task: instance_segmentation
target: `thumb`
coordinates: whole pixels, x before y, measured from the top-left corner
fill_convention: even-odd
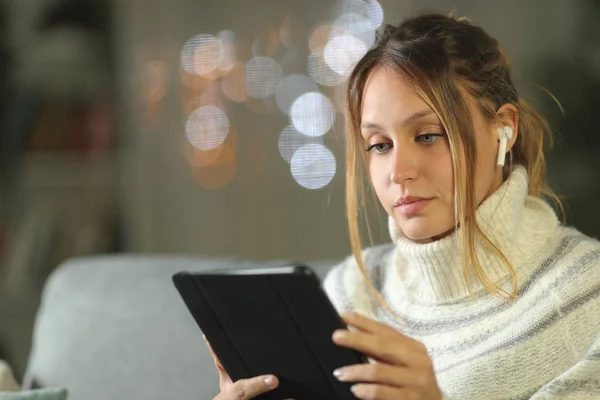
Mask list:
[[[204,334],[202,339],[204,339],[208,349],[212,356],[216,368],[219,376],[219,383],[221,390],[227,386],[233,384],[232,380],[225,369],[212,348],[209,341],[206,338]]]

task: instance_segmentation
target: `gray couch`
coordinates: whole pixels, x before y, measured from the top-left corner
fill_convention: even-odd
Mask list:
[[[139,400],[192,399],[203,400],[212,399],[218,392],[218,378],[211,358],[202,339],[201,332],[171,283],[172,274],[181,270],[198,271],[211,269],[244,268],[285,265],[286,262],[253,262],[228,259],[141,256],[107,256],[70,260],[58,268],[51,276],[46,284],[36,320],[31,354],[24,380],[24,386],[55,386],[68,387],[71,400],[101,400],[116,399]],[[309,263],[322,278],[335,262],[320,261]]]

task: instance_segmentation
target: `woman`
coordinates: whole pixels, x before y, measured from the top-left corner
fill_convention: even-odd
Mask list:
[[[543,144],[549,129],[544,119],[518,95],[511,78],[509,62],[498,43],[479,28],[462,19],[430,13],[408,20],[397,27],[388,26],[370,51],[357,64],[349,77],[347,93],[347,212],[354,255],[329,273],[324,287],[351,329],[333,333],[334,343],[368,354],[373,363],[345,367],[335,372],[338,379],[354,383],[355,396],[362,399],[543,399],[600,398],[600,244],[571,228],[562,226],[551,207],[539,196],[550,193],[545,190]],[[392,244],[361,251],[357,219],[364,195],[360,166],[365,165],[372,188],[388,215]],[[221,377],[221,392],[216,399],[249,399],[278,385],[276,377],[261,377],[232,383],[216,359]]]

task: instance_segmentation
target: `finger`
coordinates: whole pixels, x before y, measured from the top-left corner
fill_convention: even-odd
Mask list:
[[[239,380],[216,397],[215,400],[248,400],[274,389],[278,386],[279,382],[275,376],[271,375],[264,375],[252,378]]]
[[[346,382],[358,382],[375,383],[389,386],[400,387],[426,387],[433,382],[435,383],[435,378],[430,371],[413,369],[379,363],[372,364],[359,364],[343,367],[334,371],[334,375],[338,380]]]
[[[355,312],[345,312],[343,315],[343,319],[346,324],[367,332],[374,333],[383,333],[388,334],[394,337],[397,337],[408,342],[417,342],[417,341],[403,334],[396,329],[390,326]]]
[[[218,357],[214,351],[210,343],[203,334],[203,337],[208,348],[212,356],[216,366],[219,371],[221,371],[226,372],[223,366]]]
[[[429,354],[427,348],[420,342],[410,337],[403,334],[395,328],[355,312],[346,312],[344,315],[344,320],[346,324],[359,330],[375,334],[379,336],[388,335],[395,341],[400,342],[412,349],[420,353],[425,357],[424,361],[429,360]],[[425,365],[430,363],[426,362]]]
[[[203,337],[210,352],[213,358],[213,360],[219,376],[219,383],[221,390],[233,384],[232,380],[223,366],[219,359],[214,352],[209,342],[203,334]]]
[[[406,388],[398,388],[375,384],[366,384],[362,383],[351,386],[351,389],[355,396],[360,399],[367,400],[389,400],[406,399],[421,398],[419,397],[415,397],[414,391]]]
[[[431,361],[427,353],[420,348],[417,341],[417,345],[395,340],[389,336],[385,335],[377,335],[361,331],[352,331],[341,329],[343,330],[336,330],[333,335],[333,341],[337,344],[341,346],[353,349],[370,357],[387,364],[398,365],[404,365],[413,368],[429,368],[431,365]]]

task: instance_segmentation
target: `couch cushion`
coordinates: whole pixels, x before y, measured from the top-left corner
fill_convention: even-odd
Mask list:
[[[70,260],[57,269],[51,276],[46,285],[36,320],[32,350],[23,386],[31,387],[33,381],[42,386],[68,387],[70,400],[98,400],[115,399],[144,400],[173,398],[182,399],[212,399],[218,392],[218,377],[198,327],[171,282],[171,276],[178,271],[202,271],[214,269],[271,267],[288,264],[284,262],[253,262],[223,259],[147,256],[106,256]],[[330,262],[309,263],[322,278],[334,263]]]

